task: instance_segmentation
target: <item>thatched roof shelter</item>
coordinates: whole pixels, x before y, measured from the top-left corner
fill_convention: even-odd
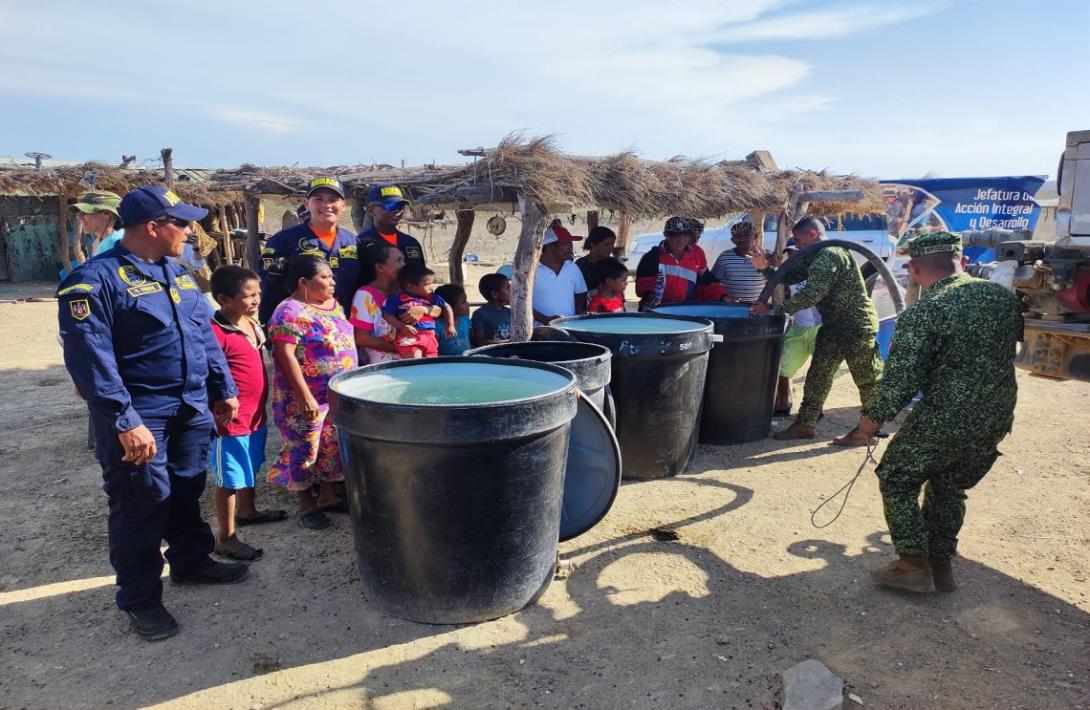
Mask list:
[[[679,158],[666,161],[644,160],[629,152],[603,157],[574,156],[559,151],[550,137],[525,140],[514,134],[492,149],[475,149],[458,151],[476,159],[472,164],[399,168],[387,165],[316,168],[261,168],[245,165],[236,170],[217,172],[213,178],[215,189],[233,189],[259,194],[302,194],[309,179],[317,175],[335,175],[360,199],[375,184],[397,184],[419,203],[461,210],[517,203],[520,196],[552,210],[603,209],[623,211],[632,218],[657,217],[680,214],[706,219],[746,211],[774,212],[782,209],[796,183],[806,192],[862,191],[861,200],[815,203],[813,212],[818,214],[885,213],[877,181],[820,172],[775,169],[757,157],[736,161],[709,162]]]
[[[91,189],[106,190],[122,195],[134,188],[155,184],[167,184],[166,175],[162,169],[143,167],[126,167],[90,162],[77,165],[43,168],[40,172],[30,168],[0,169],[0,195],[17,195],[37,197],[58,196],[63,200],[70,200]],[[205,170],[175,170],[173,190],[185,201],[209,207],[214,207],[241,202],[242,193],[215,187],[211,179],[217,171]],[[86,179],[89,173],[94,175],[94,188],[89,187]]]

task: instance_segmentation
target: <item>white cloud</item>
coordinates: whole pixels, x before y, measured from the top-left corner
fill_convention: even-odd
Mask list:
[[[864,30],[895,24],[933,14],[941,10],[946,4],[926,3],[904,5],[891,3],[887,5],[872,4],[857,6],[844,6],[764,18],[725,27],[715,33],[715,40],[724,43],[731,43],[753,41],[823,39],[842,37]]]
[[[302,122],[293,118],[257,111],[233,108],[220,111],[217,115],[221,118],[229,122],[273,133],[283,133],[297,131],[303,126]]]

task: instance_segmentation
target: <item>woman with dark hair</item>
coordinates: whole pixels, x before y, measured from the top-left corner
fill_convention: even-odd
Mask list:
[[[583,247],[587,254],[574,262],[581,269],[588,290],[594,290],[598,284],[596,277],[596,267],[598,263],[612,256],[612,252],[615,246],[617,237],[613,230],[602,226],[597,226],[592,229],[586,238]]]
[[[335,297],[335,283],[329,264],[322,258],[312,255],[294,255],[288,260],[285,271],[286,283],[294,292],[277,306],[268,324],[269,337],[272,342],[274,366],[273,417],[284,443],[274,464],[270,468],[267,480],[297,493],[301,524],[308,529],[317,530],[330,526],[327,512],[347,513],[346,503],[338,497],[334,483],[343,480],[338,440],[329,412],[328,384],[334,375],[355,369],[359,365],[352,329]],[[317,482],[320,492],[316,501],[311,497],[310,488]]]
[[[383,317],[382,305],[388,297],[399,292],[398,273],[405,264],[404,254],[400,249],[386,242],[372,240],[360,244],[360,262],[362,281],[365,285],[358,289],[353,299],[349,320],[354,330],[354,338],[359,351],[360,361],[365,365],[400,359],[393,337],[393,329]],[[401,319],[411,325],[426,315],[425,308],[417,306],[409,309]]]

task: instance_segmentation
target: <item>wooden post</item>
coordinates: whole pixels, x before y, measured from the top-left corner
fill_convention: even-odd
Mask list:
[[[599,226],[599,210],[589,210],[586,217],[587,230],[588,236],[591,230]]]
[[[72,246],[69,241],[68,222],[69,210],[66,197],[62,194],[57,194],[59,209],[57,228],[59,243],[58,258],[60,262],[60,267],[67,272],[70,268],[70,262],[75,254],[79,253],[78,235],[76,245]],[[76,259],[79,263],[83,263],[84,259]]]
[[[261,246],[259,232],[260,227],[258,217],[260,205],[260,195],[247,192],[245,197],[247,237],[243,266],[252,269],[256,269],[260,259]]]
[[[474,224],[475,212],[471,209],[456,211],[457,225],[456,233],[448,256],[450,283],[464,285],[463,255]]]
[[[232,238],[232,231],[228,225],[226,207],[222,205],[219,207],[218,214],[221,232],[224,234],[223,251],[226,264],[234,264],[234,259]]]
[[[366,197],[357,193],[352,195],[351,202],[351,216],[354,228],[358,234],[365,230],[365,225],[370,226],[370,221],[369,214],[366,203]]]
[[[529,341],[533,328],[532,299],[533,282],[541,251],[547,217],[544,207],[526,197],[520,191],[518,201],[522,219],[522,227],[513,262],[513,274],[511,292],[511,341],[516,342]]]
[[[173,190],[175,183],[175,177],[172,162],[172,148],[163,148],[161,151],[161,155],[165,178],[165,183],[168,189]]]
[[[613,251],[614,255],[622,257],[628,253],[628,242],[631,223],[631,218],[623,209],[619,213],[619,223],[617,233],[617,239],[615,247]]]
[[[232,230],[237,229],[241,227],[241,223],[239,219],[238,211],[234,204],[228,204],[226,208],[228,219],[228,228]]]

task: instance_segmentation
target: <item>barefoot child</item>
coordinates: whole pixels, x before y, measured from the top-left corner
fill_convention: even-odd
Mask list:
[[[628,270],[624,264],[615,258],[610,257],[602,260],[595,266],[595,274],[598,284],[596,292],[588,305],[587,313],[600,313],[619,312],[624,310],[624,293],[628,283]]]
[[[479,282],[479,291],[488,302],[474,313],[471,319],[470,342],[474,348],[486,345],[508,342],[510,338],[510,280],[500,273],[491,273],[482,277]]]
[[[398,281],[401,291],[387,298],[382,307],[383,316],[389,325],[395,328],[395,341],[401,358],[437,357],[438,353],[435,317],[442,316],[445,323],[445,331],[448,338],[457,337],[453,311],[448,303],[434,292],[434,272],[419,264],[407,264],[398,274]],[[413,325],[402,324],[400,317],[407,310],[415,306],[424,306],[428,308],[428,312]]]
[[[212,331],[224,354],[233,378],[239,389],[239,409],[235,418],[226,424],[217,422],[217,437],[212,443],[210,460],[215,486],[215,505],[218,527],[215,553],[237,561],[255,561],[264,552],[241,541],[236,534],[236,524],[240,526],[284,520],[287,516],[284,510],[258,511],[255,506],[255,476],[263,464],[267,429],[265,410],[269,388],[263,355],[265,336],[256,318],[260,301],[260,281],[257,273],[239,266],[225,265],[214,271],[211,280],[211,293],[221,308],[213,315]]]
[[[466,292],[462,286],[455,284],[446,284],[436,288],[436,294],[450,305],[455,318],[456,337],[450,338],[443,332],[437,332],[440,355],[462,355],[471,347],[469,338],[470,328],[469,306]]]

